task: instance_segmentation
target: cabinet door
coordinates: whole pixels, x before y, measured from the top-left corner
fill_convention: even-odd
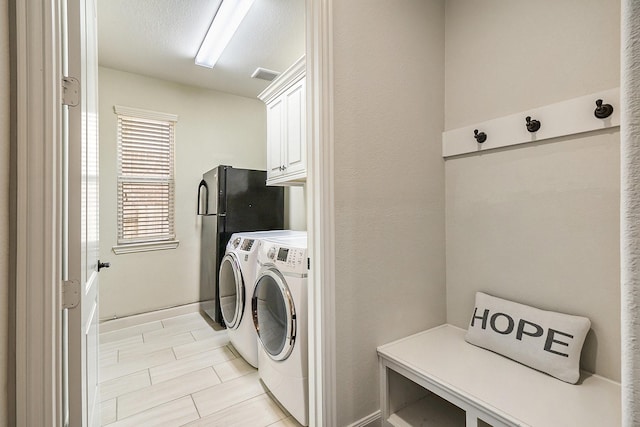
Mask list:
[[[285,142],[284,123],[285,106],[283,97],[279,97],[271,103],[267,105],[267,164],[268,179],[273,179],[283,174],[283,165],[284,165],[282,148]]]
[[[289,175],[306,171],[306,114],[305,79],[303,78],[288,90],[284,95],[286,102],[286,128],[285,163],[285,175]]]

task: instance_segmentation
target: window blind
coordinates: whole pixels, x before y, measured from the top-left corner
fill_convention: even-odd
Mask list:
[[[174,170],[175,120],[159,120],[148,118],[150,111],[138,117],[131,114],[131,109],[127,109],[129,114],[118,114],[118,244],[150,242],[175,239],[174,220]]]

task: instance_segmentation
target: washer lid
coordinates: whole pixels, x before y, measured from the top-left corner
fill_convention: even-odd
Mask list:
[[[296,332],[297,327],[295,307],[288,287],[284,278],[276,268],[269,268],[260,273],[256,281],[252,302],[253,319],[260,343],[272,360],[284,360],[289,356],[295,346]]]
[[[226,326],[231,329],[236,329],[240,324],[244,310],[245,298],[245,286],[238,258],[234,252],[229,252],[224,257],[220,265],[219,278],[219,297],[222,315]]]

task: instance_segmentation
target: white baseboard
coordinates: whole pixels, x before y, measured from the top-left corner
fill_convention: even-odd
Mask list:
[[[348,425],[347,427],[369,427],[380,426],[381,416],[381,411],[379,410],[353,423]]]
[[[139,325],[145,323],[156,321],[172,317],[186,314],[195,313],[200,311],[201,303],[197,302],[189,304],[166,308],[150,312],[143,313],[112,319],[104,319],[100,321],[100,331],[101,333]]]

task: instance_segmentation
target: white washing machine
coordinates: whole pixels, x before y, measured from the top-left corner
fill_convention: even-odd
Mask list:
[[[257,256],[261,238],[269,237],[298,238],[302,235],[306,236],[305,232],[286,230],[276,230],[272,231],[248,232],[234,233],[227,244],[225,255],[221,263],[219,274],[219,296],[222,315],[226,325],[230,341],[242,357],[252,366],[258,367],[257,342],[257,335],[252,321],[251,302],[257,269]]]
[[[277,400],[304,426],[308,426],[308,349],[307,316],[307,241],[305,233],[305,237],[291,238],[267,238],[262,241],[257,257],[259,267],[252,299],[253,318],[259,341],[258,356],[258,366],[259,374],[263,382]]]

